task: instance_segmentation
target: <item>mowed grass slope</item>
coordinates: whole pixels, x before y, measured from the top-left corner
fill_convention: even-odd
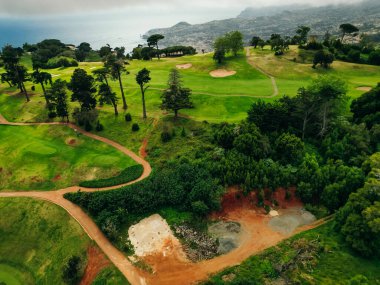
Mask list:
[[[312,53],[303,51],[303,53],[309,54],[304,64],[300,57],[300,51],[296,46],[291,46],[289,51],[283,56],[275,56],[268,46],[264,50],[258,49],[250,48],[251,54],[249,60],[269,74],[275,77],[279,90],[279,95],[295,96],[299,88],[303,86],[306,87],[311,81],[319,75],[328,74],[340,77],[347,83],[348,91],[348,95],[352,98],[360,97],[364,92],[356,89],[359,87],[375,87],[380,80],[380,67],[376,66],[338,61],[334,61],[329,69],[324,69],[318,66],[315,70],[309,60],[312,60]]]
[[[263,50],[250,48],[251,55],[248,59],[242,52],[237,58],[228,57],[224,65],[219,66],[212,59],[212,54],[206,54],[173,58],[164,58],[160,60],[144,61],[132,60],[126,67],[130,74],[123,74],[122,78],[128,105],[128,110],[138,123],[144,124],[143,132],[150,128],[152,121],[145,122],[141,120],[142,114],[141,94],[135,81],[135,77],[138,71],[145,67],[151,71],[152,81],[146,95],[147,110],[149,118],[159,118],[163,113],[160,108],[162,91],[166,86],[168,75],[171,69],[180,64],[192,63],[192,68],[184,70],[180,70],[185,86],[191,88],[193,92],[194,109],[180,111],[181,114],[187,115],[198,121],[206,120],[211,122],[232,121],[236,122],[244,118],[252,102],[260,98],[271,101],[283,95],[296,96],[298,88],[308,85],[312,79],[321,74],[331,74],[339,76],[348,83],[348,95],[354,98],[364,93],[356,87],[367,86],[375,86],[379,80],[380,67],[335,61],[329,70],[320,68],[312,69],[310,62],[304,64],[300,59],[300,52],[297,47],[291,46],[290,50],[283,56],[275,56],[268,46]],[[23,96],[17,95],[16,88],[8,88],[5,83],[0,85],[0,111],[8,120],[25,121],[43,121],[47,119],[44,100],[40,86],[35,85],[36,90],[32,95],[32,102],[26,103]],[[61,79],[69,81],[75,68],[60,68],[47,70],[53,75],[53,79]],[[208,72],[219,68],[238,71],[235,75],[224,78],[212,78]],[[114,123],[112,106],[103,106],[101,119],[107,129],[108,124]],[[279,96],[273,97],[273,87],[270,79],[253,67],[250,63],[259,67],[266,72],[275,77],[279,90]],[[90,73],[102,66],[102,63],[80,63],[80,67]],[[111,85],[116,93],[121,96],[118,82],[110,80]],[[119,124],[121,132],[129,132],[131,125]],[[23,61],[31,71],[31,61],[29,56],[24,56]],[[34,84],[29,82],[26,87],[29,91]],[[79,105],[76,103],[71,103],[71,109]],[[119,105],[119,111],[122,111],[120,98]],[[123,136],[123,140],[128,140],[127,136]],[[139,136],[140,143],[143,136]],[[123,117],[123,111],[119,117]]]
[[[132,159],[110,146],[82,135],[77,136],[73,130],[63,125],[43,126],[12,126],[0,125],[0,190],[44,190],[57,189],[69,186],[78,185],[79,182],[98,178],[105,178],[114,176],[127,167],[136,164]]]
[[[0,283],[4,281],[6,285],[65,284],[62,279],[62,269],[71,256],[77,256],[81,257],[83,270],[87,261],[87,250],[89,246],[94,246],[91,241],[76,221],[64,210],[50,203],[26,198],[0,198],[0,224]],[[110,266],[105,270],[107,279],[115,281],[112,284],[128,284],[126,280],[114,266]],[[104,279],[105,273],[100,273],[98,279]],[[100,284],[110,284],[112,283],[97,283]]]

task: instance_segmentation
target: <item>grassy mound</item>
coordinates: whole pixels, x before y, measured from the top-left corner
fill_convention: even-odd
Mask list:
[[[92,188],[100,188],[114,186],[124,184],[132,181],[135,180],[141,176],[144,170],[142,165],[135,165],[125,169],[118,175],[114,177],[102,179],[86,181],[84,181],[79,184],[81,187]]]

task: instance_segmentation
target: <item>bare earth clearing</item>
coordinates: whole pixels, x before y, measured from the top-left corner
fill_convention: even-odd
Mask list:
[[[236,74],[236,71],[231,71],[224,69],[216,69],[218,70],[211,71],[210,74],[213,77],[218,78],[222,78],[231,76]]]

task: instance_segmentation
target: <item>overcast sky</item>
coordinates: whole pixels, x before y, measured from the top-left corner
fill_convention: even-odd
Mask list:
[[[203,8],[210,11],[215,10],[216,13],[224,10],[237,11],[249,6],[261,6],[284,5],[296,3],[301,4],[320,5],[332,4],[362,2],[359,0],[291,0],[287,1],[281,0],[190,0],[132,0],[0,0],[0,17],[6,17],[45,16],[55,14],[69,14],[73,13],[86,14],[89,12],[104,12],[108,10],[128,9],[139,10],[149,10],[153,12],[168,10],[173,11],[186,8],[188,12],[194,11]]]

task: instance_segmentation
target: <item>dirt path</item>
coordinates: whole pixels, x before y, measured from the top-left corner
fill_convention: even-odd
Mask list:
[[[121,151],[132,158],[137,162],[143,165],[144,171],[141,177],[134,181],[125,184],[112,187],[94,189],[90,189],[74,186],[54,191],[0,192],[0,197],[6,198],[15,197],[27,197],[49,201],[63,208],[79,223],[90,238],[96,242],[99,247],[109,259],[132,284],[142,285],[155,284],[182,284],[180,285],[192,284],[197,281],[206,279],[208,275],[221,270],[226,267],[238,264],[250,256],[276,244],[290,236],[273,231],[268,225],[268,221],[269,217],[261,214],[250,208],[244,207],[239,207],[217,218],[234,221],[238,221],[242,227],[241,245],[238,248],[225,255],[220,256],[211,260],[194,263],[185,260],[175,253],[166,257],[161,254],[156,254],[152,256],[146,257],[146,261],[153,267],[153,274],[147,273],[132,265],[125,255],[113,246],[90,217],[78,206],[63,198],[64,193],[75,192],[79,190],[86,192],[93,192],[101,190],[110,190],[114,189],[137,182],[149,176],[151,172],[151,168],[148,162],[128,149],[113,141],[93,134],[85,131],[72,124],[56,123],[16,123],[8,122],[0,113],[0,124],[17,126],[34,125],[65,125],[87,136],[110,145]],[[299,228],[296,232],[310,229],[319,225],[322,222],[318,222],[313,225],[308,225],[303,228]]]

